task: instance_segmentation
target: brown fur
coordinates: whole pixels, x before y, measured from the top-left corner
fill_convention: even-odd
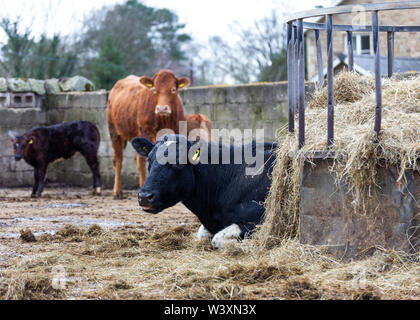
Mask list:
[[[115,198],[120,198],[122,194],[121,174],[123,157],[123,152],[126,146],[127,142],[138,136],[144,137],[155,143],[157,134],[161,130],[167,128],[179,134],[179,121],[187,121],[187,128],[188,134],[195,129],[194,136],[208,141],[212,140],[211,130],[213,125],[205,115],[197,114],[185,115],[182,101],[178,93],[179,86],[186,87],[189,83],[188,78],[177,78],[171,70],[161,70],[151,79],[145,76],[139,77],[132,75],[118,81],[110,92],[107,105],[107,122],[112,143],[114,168],[115,172],[114,189],[113,193]],[[142,187],[146,178],[146,159],[136,154],[136,163],[139,174],[139,186]],[[172,114],[166,115],[156,114],[157,106],[169,106]]]
[[[211,120],[206,116],[202,114],[191,114],[186,116],[187,125],[188,139],[193,140],[198,137],[207,141],[213,141],[213,137],[211,131],[213,128]],[[193,131],[195,132],[190,132]]]
[[[175,133],[179,133],[178,122],[185,119],[183,105],[178,92],[179,85],[186,86],[190,83],[187,78],[177,78],[171,70],[161,70],[151,79],[145,76],[139,77],[131,75],[117,82],[109,94],[107,108],[107,121],[112,143],[115,174],[114,189],[114,197],[118,198],[122,196],[121,174],[123,155],[123,151],[128,141],[138,136],[145,137],[154,142],[156,141],[156,135],[159,130],[166,128],[172,129]],[[146,176],[145,158],[136,155],[137,167],[139,171],[139,183],[141,188],[145,180]],[[171,115],[163,115],[155,114],[156,105],[169,106],[171,111]],[[146,87],[150,83],[152,87]]]

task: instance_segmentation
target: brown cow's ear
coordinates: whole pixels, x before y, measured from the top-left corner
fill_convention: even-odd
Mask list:
[[[146,87],[150,89],[152,89],[154,85],[153,82],[153,80],[146,76],[142,76],[139,80],[140,83]]]
[[[183,77],[179,79],[178,80],[178,88],[183,88],[187,87],[190,83],[190,80],[188,78],[184,77]]]

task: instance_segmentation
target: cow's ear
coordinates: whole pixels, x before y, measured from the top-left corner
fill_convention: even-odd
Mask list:
[[[8,131],[8,134],[12,142],[16,142],[17,140],[16,136],[12,131]]]
[[[154,87],[153,80],[150,78],[146,76],[142,76],[139,80],[140,83],[146,87],[150,89],[152,89]]]
[[[154,144],[147,139],[142,137],[135,137],[131,142],[132,145],[136,152],[142,156],[147,157],[151,150],[153,149],[154,145]]]
[[[33,144],[35,140],[35,137],[33,136],[28,136],[30,137],[26,137],[26,140],[28,144]]]
[[[187,87],[190,83],[190,80],[188,78],[184,77],[183,77],[179,79],[178,80],[178,88],[183,88]]]

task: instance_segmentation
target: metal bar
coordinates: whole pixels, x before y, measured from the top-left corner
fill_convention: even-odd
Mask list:
[[[379,136],[381,127],[382,105],[382,94],[381,81],[380,58],[380,45],[379,30],[378,11],[374,11],[372,14],[372,19],[373,47],[374,51],[375,83],[376,104],[375,113],[375,120],[374,129],[376,133],[377,137]]]
[[[352,72],[354,68],[353,49],[353,33],[350,31],[348,31],[347,34],[347,41],[348,59],[348,71]]]
[[[314,30],[317,56],[318,77],[319,88],[320,90],[323,86],[324,81],[323,64],[321,46],[320,34],[319,30]]]
[[[294,97],[293,105],[294,115],[299,111],[298,108],[298,95],[299,97],[298,90],[298,38],[297,27],[293,27],[293,36],[294,56],[293,76],[294,88],[294,92],[293,99]]]
[[[287,53],[288,75],[288,129],[290,133],[294,133],[294,93],[293,68],[295,61],[293,34],[293,27],[291,23],[287,23]]]
[[[394,32],[388,32],[387,35],[387,48],[388,68],[388,77],[392,77],[393,72],[394,56]]]
[[[420,2],[418,1],[406,1],[392,2],[382,3],[358,4],[357,6],[351,5],[347,5],[325,8],[308,10],[295,13],[291,14],[291,16],[287,17],[286,22],[289,22],[298,19],[302,19],[321,16],[328,15],[348,13],[367,12],[383,11],[390,10],[409,9],[413,9],[420,8]]]
[[[367,25],[345,25],[333,24],[333,31],[343,31],[348,32],[346,31],[359,32],[372,32],[372,25],[365,26]],[[420,26],[379,26],[379,32],[420,32]],[[303,22],[304,29],[319,30],[326,30],[326,24],[322,23]],[[296,22],[292,24],[296,27]]]
[[[333,58],[333,48],[332,29],[333,19],[332,15],[326,15],[327,33],[326,32],[327,39],[327,72],[328,86],[327,84],[328,94],[327,103],[328,121],[327,144],[328,148],[331,146],[334,140],[334,81]]]
[[[299,121],[299,148],[303,147],[305,143],[305,81],[304,76],[305,78],[304,54],[304,41],[303,24],[303,20],[299,18],[298,23],[297,33],[298,43],[298,95],[299,93],[298,99]]]

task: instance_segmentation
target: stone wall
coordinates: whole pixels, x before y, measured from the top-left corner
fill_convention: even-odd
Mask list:
[[[11,130],[22,133],[36,126],[50,125],[67,121],[80,120],[86,120],[94,123],[98,126],[101,136],[101,142],[99,151],[102,178],[105,187],[112,188],[114,176],[112,158],[112,150],[106,122],[106,110],[107,92],[70,92],[49,95],[45,97],[43,105],[39,108],[0,108],[0,186],[30,186],[33,182],[33,169],[23,161],[18,162],[14,161],[12,146],[7,131]],[[234,128],[245,129],[264,129],[266,141],[273,140],[279,128],[284,127],[287,121],[287,82],[251,85],[198,87],[184,89],[181,94],[187,113],[203,113],[211,119],[215,129],[230,129]],[[81,156],[77,153],[73,158],[66,160],[59,160],[49,166],[47,177],[47,183],[58,183],[71,186],[90,186],[92,178],[90,170]],[[125,188],[136,188],[138,184],[138,176],[134,159],[134,151],[129,143],[124,154],[123,171],[123,184]]]
[[[45,109],[33,108],[26,108],[22,109],[16,108],[0,108],[0,186],[11,186],[13,187],[29,185],[33,183],[33,169],[23,161],[15,162],[13,156],[13,149],[8,135],[8,131],[24,132],[38,125],[45,125],[47,122],[47,115]]]

